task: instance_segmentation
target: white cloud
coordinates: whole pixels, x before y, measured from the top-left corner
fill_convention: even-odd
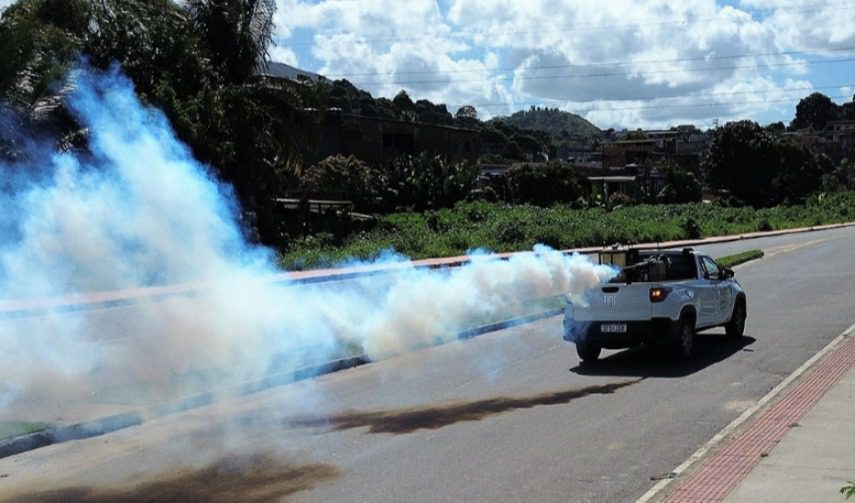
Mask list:
[[[481,116],[507,112],[528,104],[545,104],[584,114],[601,127],[664,125],[688,120],[707,121],[744,114],[788,113],[775,103],[763,103],[771,88],[797,77],[806,83],[813,77],[808,55],[793,52],[824,47],[830,54],[847,45],[855,46],[855,24],[843,22],[851,16],[841,16],[841,8],[855,9],[841,2],[798,4],[781,0],[745,0],[732,7],[716,0],[614,0],[606,3],[583,0],[451,0],[437,1],[347,0],[280,0],[276,34],[304,61],[310,59],[318,63],[311,69],[335,78],[344,77],[376,95],[392,96],[404,87],[413,97],[448,103],[450,109],[461,104],[483,104]],[[751,99],[721,93],[721,89],[757,91]]]
[[[775,34],[776,40],[781,46],[796,50],[810,50],[825,49],[832,53],[839,53],[844,48],[850,55],[855,44],[855,25],[852,21],[855,14],[855,3],[836,0],[824,2],[813,2],[795,3],[789,0],[745,0],[740,3],[746,7],[765,10],[768,15],[765,22]]]
[[[297,56],[291,49],[277,45],[270,49],[270,58],[272,61],[284,63],[292,66],[299,67],[299,61]]]

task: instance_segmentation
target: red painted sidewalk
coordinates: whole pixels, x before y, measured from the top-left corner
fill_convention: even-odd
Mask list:
[[[716,453],[710,457],[675,490],[665,498],[666,502],[680,503],[689,502],[722,502],[752,470],[761,462],[792,428],[798,426],[799,420],[809,412],[855,363],[855,336],[844,339],[836,348],[826,355],[777,401],[756,417],[739,433],[734,436]]]

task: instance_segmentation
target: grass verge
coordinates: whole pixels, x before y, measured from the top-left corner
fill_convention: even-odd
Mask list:
[[[729,268],[757,259],[762,258],[764,254],[763,250],[755,249],[731,255],[716,259],[716,261],[723,267]]]
[[[4,421],[6,422],[0,422],[0,440],[3,440],[42,431],[43,431],[51,426],[47,423],[33,422]]]

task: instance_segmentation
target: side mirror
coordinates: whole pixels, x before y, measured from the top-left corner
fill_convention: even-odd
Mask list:
[[[726,267],[723,271],[723,278],[725,279],[729,279],[733,278],[735,274],[733,270]]]

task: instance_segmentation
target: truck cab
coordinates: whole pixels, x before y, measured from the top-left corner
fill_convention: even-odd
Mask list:
[[[711,257],[688,248],[680,250],[629,250],[613,248],[600,253],[600,263],[613,265],[618,271],[613,280],[587,292],[582,298],[567,299],[565,306],[564,339],[575,344],[578,354],[583,361],[598,360],[602,348],[615,349],[627,348],[645,344],[656,344],[673,348],[683,357],[690,357],[694,348],[694,336],[698,331],[723,326],[728,336],[737,337],[742,336],[747,315],[746,295],[741,285],[735,280],[733,271],[719,265]]]

